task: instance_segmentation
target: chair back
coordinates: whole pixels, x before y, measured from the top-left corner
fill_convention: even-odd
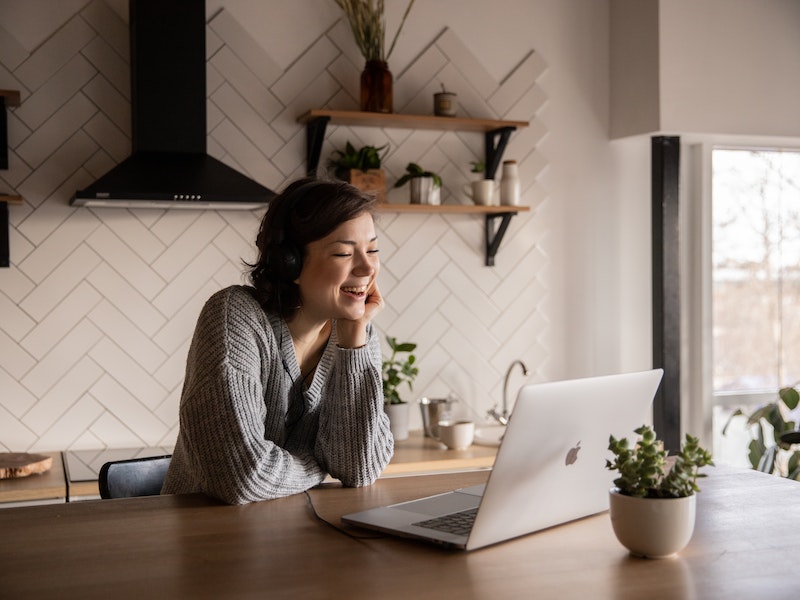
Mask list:
[[[171,455],[158,456],[108,462],[101,467],[98,481],[101,498],[106,499],[156,495],[160,494],[171,459]]]

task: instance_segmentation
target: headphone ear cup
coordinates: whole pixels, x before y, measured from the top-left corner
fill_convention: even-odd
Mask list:
[[[270,245],[268,251],[267,262],[268,270],[277,280],[288,283],[292,282],[298,278],[302,270],[302,256],[294,244],[285,241],[280,243]]]

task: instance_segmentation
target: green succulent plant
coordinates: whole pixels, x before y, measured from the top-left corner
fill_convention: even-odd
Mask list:
[[[471,164],[471,170],[469,170],[473,173],[483,173],[485,170],[485,163],[482,161],[473,161],[469,164]]]
[[[413,178],[428,177],[433,178],[434,186],[440,188],[442,185],[442,179],[438,174],[425,170],[417,164],[413,163],[408,163],[405,174],[398,179],[394,187],[400,187],[405,184]]]
[[[679,452],[674,456],[668,458],[662,442],[656,439],[656,435],[652,428],[645,424],[633,431],[640,436],[633,448],[627,438],[617,440],[614,436],[610,436],[608,449],[614,454],[614,461],[606,460],[606,469],[619,472],[619,477],[613,482],[622,494],[641,498],[675,498],[686,497],[700,491],[697,480],[706,475],[698,472],[701,467],[714,464],[710,453],[700,447],[698,438],[687,434]]]
[[[384,400],[385,404],[399,404],[403,402],[397,389],[404,383],[408,385],[409,390],[413,390],[413,382],[418,374],[418,369],[415,365],[416,358],[413,352],[416,348],[416,344],[408,342],[400,343],[394,337],[386,336],[387,341],[392,351],[390,358],[382,361],[382,369]],[[398,356],[400,354],[408,354],[402,361]]]

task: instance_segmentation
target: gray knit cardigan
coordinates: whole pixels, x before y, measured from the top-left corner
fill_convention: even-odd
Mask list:
[[[357,349],[338,348],[335,326],[310,383],[303,384],[290,333],[284,320],[275,314],[267,314],[253,296],[253,288],[233,285],[214,294],[202,309],[190,348],[180,407],[180,429],[162,494],[202,492],[233,505],[290,495],[316,486],[329,474],[348,486],[355,487],[373,484],[393,454],[393,440],[383,405],[380,344],[373,326],[369,324],[367,345]]]

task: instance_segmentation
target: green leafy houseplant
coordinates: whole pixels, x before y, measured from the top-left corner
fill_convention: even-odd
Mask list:
[[[727,433],[732,421],[737,417],[743,415],[747,416],[747,424],[751,439],[748,448],[748,457],[753,469],[772,474],[781,475],[794,480],[800,480],[800,450],[793,450],[797,441],[796,422],[787,419],[788,413],[796,408],[800,402],[800,394],[796,388],[797,384],[780,389],[776,401],[758,407],[751,415],[746,415],[741,409],[737,409],[729,418],[723,429],[723,435]],[[767,445],[766,439],[771,439],[774,443]]]
[[[415,365],[416,358],[413,352],[416,348],[416,344],[408,342],[400,343],[394,337],[386,336],[387,341],[392,351],[391,355],[388,360],[383,360],[382,369],[384,400],[386,404],[399,404],[404,403],[399,394],[398,388],[404,383],[408,385],[409,390],[413,389],[413,382],[418,374],[418,369]],[[399,354],[406,354],[404,359],[399,358]]]
[[[341,8],[347,18],[357,46],[366,61],[375,60],[387,62],[393,50],[397,40],[415,0],[410,0],[397,30],[388,51],[385,51],[385,37],[386,27],[384,15],[384,0],[341,0],[335,0],[336,4]]]
[[[388,144],[380,147],[367,145],[357,149],[348,141],[346,143],[344,151],[337,149],[334,150],[328,164],[334,171],[335,176],[342,180],[348,181],[350,170],[355,169],[362,171],[367,171],[373,169],[380,169],[382,164],[383,159],[388,151]]]
[[[626,437],[618,441],[612,434],[609,440],[609,449],[614,455],[614,462],[606,460],[606,469],[619,472],[619,476],[613,483],[623,495],[642,498],[684,498],[700,491],[697,480],[705,475],[698,472],[700,468],[707,465],[713,465],[711,454],[699,446],[699,439],[687,434],[679,452],[673,457],[667,458],[667,453],[651,427],[643,425],[634,431],[641,437],[633,448]]]
[[[485,163],[482,161],[473,161],[469,164],[471,164],[471,173],[482,174],[485,170]]]
[[[440,188],[442,185],[442,179],[438,174],[425,170],[417,164],[413,163],[408,163],[405,174],[398,179],[394,187],[398,188],[410,181],[411,179],[424,177],[433,179],[434,187]]]

